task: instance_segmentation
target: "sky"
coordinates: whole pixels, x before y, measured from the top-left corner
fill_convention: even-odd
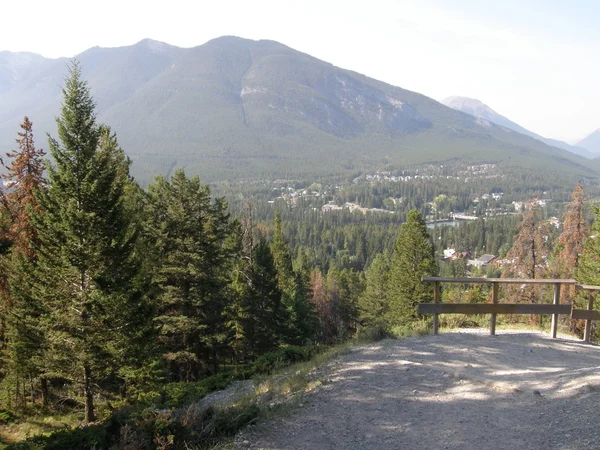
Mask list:
[[[574,142],[600,128],[600,2],[596,0],[331,0],[231,0],[161,1],[103,0],[97,3],[68,0],[30,0],[25,7],[20,2],[3,2],[0,32],[0,50],[35,52],[47,57],[72,57],[93,46],[112,47],[131,45],[147,37],[181,47],[194,47],[219,36],[233,35],[251,39],[271,39],[336,65],[439,100],[455,95],[477,98],[499,113],[542,136]]]

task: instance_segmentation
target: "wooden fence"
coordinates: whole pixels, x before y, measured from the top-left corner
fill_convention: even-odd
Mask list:
[[[596,292],[600,291],[600,286],[576,285],[576,281],[572,279],[511,279],[489,278],[460,278],[422,277],[422,282],[434,282],[434,303],[423,303],[418,305],[418,313],[423,314],[433,314],[433,334],[438,335],[438,314],[491,314],[490,329],[490,334],[495,336],[496,320],[497,314],[547,314],[552,315],[551,335],[556,339],[559,314],[570,314],[572,319],[582,319],[586,321],[584,340],[590,342],[591,320],[600,320],[600,311],[593,310],[594,297]],[[498,286],[501,284],[554,285],[553,304],[498,303]],[[440,303],[440,283],[485,284],[492,284],[492,303],[481,304],[467,303],[458,303],[446,304]],[[577,289],[588,291],[588,304],[587,309],[576,309],[570,304],[560,304],[560,293],[562,285],[569,286],[575,285]]]

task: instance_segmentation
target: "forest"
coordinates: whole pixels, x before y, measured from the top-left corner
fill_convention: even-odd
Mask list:
[[[241,194],[233,183],[211,187],[179,170],[142,188],[130,174],[130,162],[108,125],[96,123],[94,100],[77,64],[72,64],[63,92],[63,105],[57,119],[58,138],[48,137],[49,156],[34,143],[32,121],[24,118],[15,149],[2,160],[4,189],[1,199],[0,274],[0,424],[67,411],[81,416],[84,425],[75,434],[65,431],[31,439],[8,448],[60,448],[95,443],[96,448],[193,448],[204,448],[214,444],[214,435],[191,437],[180,419],[160,423],[154,411],[180,405],[183,397],[197,395],[270,370],[275,365],[309,358],[328,346],[359,337],[401,336],[428,326],[426,318],[418,316],[416,306],[432,297],[431,286],[420,282],[423,275],[575,278],[584,284],[600,284],[597,268],[600,256],[598,208],[590,208],[581,185],[575,186],[570,199],[566,191],[535,177],[520,185],[506,176],[476,180],[465,191],[465,182],[436,169],[410,183],[361,179],[337,186],[320,179],[293,186],[320,195],[289,202],[290,184],[258,183]],[[444,260],[441,252],[450,247],[476,255],[491,253],[504,263],[483,269],[468,267],[466,259]],[[486,301],[488,292],[481,288],[470,290],[459,286],[443,291],[444,301]],[[478,216],[455,227],[427,227],[426,221],[447,217],[454,210]],[[340,205],[354,201],[367,208],[386,208],[390,212],[321,211],[329,203]],[[520,301],[548,301],[541,292],[506,292]],[[125,446],[127,430],[147,439],[144,447]],[[483,192],[502,193],[502,198],[477,199]],[[581,324],[564,322],[572,332],[581,333]],[[553,198],[552,204],[541,208],[539,198]],[[237,427],[253,418],[240,413]],[[518,212],[512,203],[529,197]],[[559,227],[548,220],[560,215]]]

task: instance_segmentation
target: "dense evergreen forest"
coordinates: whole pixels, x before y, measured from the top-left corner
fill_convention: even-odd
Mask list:
[[[189,386],[218,376],[222,383],[252,375],[267,360],[303,358],[323,346],[342,342],[358,335],[401,335],[427,320],[416,313],[416,306],[432,297],[431,286],[420,282],[423,275],[541,277],[577,278],[587,284],[599,284],[597,269],[600,251],[596,237],[600,221],[591,221],[600,211],[587,208],[582,186],[558,187],[553,181],[532,176],[519,182],[522,172],[496,173],[494,167],[424,167],[368,176],[364,173],[340,183],[323,180],[263,182],[209,186],[179,170],[142,188],[129,174],[130,163],[110,127],[96,123],[93,99],[76,63],[66,79],[56,138],[49,138],[49,161],[33,141],[33,125],[26,117],[18,134],[18,147],[4,159],[0,253],[0,423],[22,416],[48,413],[65,408],[82,411],[86,425],[109,420],[119,408],[139,404],[152,409],[164,404],[174,386]],[[444,301],[486,301],[487,293],[479,288],[469,291],[459,286],[444,291]],[[477,269],[467,265],[467,260],[487,252],[505,263]],[[470,216],[457,226],[433,226],[433,221],[447,219],[452,212]],[[469,258],[443,259],[444,248],[469,253]],[[107,440],[119,449],[118,429]],[[564,323],[577,333],[581,324]],[[533,301],[516,291],[520,301]],[[146,448],[159,448],[155,441]]]

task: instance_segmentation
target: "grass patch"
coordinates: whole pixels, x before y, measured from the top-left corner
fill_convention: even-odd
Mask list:
[[[0,442],[6,445],[23,441],[34,436],[47,435],[57,431],[74,428],[82,424],[83,418],[83,413],[81,412],[62,414],[48,414],[41,413],[16,418],[11,423],[3,425],[0,429]]]

